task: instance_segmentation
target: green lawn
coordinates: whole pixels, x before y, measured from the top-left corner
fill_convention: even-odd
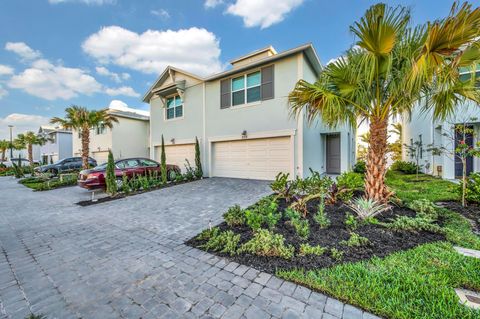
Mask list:
[[[302,270],[278,271],[278,276],[315,289],[362,308],[383,317],[408,319],[421,318],[455,319],[468,318],[480,318],[480,311],[473,311],[459,304],[453,288],[463,287],[480,290],[480,260],[460,255],[453,250],[452,243],[472,248],[480,249],[480,238],[471,232],[470,224],[459,214],[442,209],[440,213],[444,219],[444,230],[449,242],[432,243],[420,246],[414,249],[393,254],[383,259],[375,258],[368,261],[341,265],[326,269],[315,270],[306,272]],[[387,183],[396,193],[399,198],[407,202],[415,199],[426,198],[433,201],[457,199],[457,195],[454,191],[455,184],[421,174],[420,181],[410,182],[416,179],[414,175],[405,175],[389,172]]]

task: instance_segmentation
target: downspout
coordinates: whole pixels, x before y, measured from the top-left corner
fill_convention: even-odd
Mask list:
[[[206,82],[203,82],[202,89],[203,100],[202,111],[202,150],[203,148],[202,155],[202,159],[203,167],[206,168],[211,166],[209,164],[207,167],[207,154],[206,150],[207,150],[206,129]],[[209,167],[208,171],[208,175],[211,176],[210,169]],[[204,170],[204,176],[205,174],[205,168]]]

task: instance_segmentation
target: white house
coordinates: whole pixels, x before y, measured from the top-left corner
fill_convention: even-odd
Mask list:
[[[90,134],[89,155],[96,160],[98,164],[106,162],[108,158],[108,151],[111,150],[115,159],[134,157],[149,157],[148,145],[149,141],[149,112],[127,107],[123,102],[113,100],[108,109],[108,112],[116,117],[119,123],[113,123],[113,128],[108,128],[102,125],[91,129]],[[78,131],[74,130],[72,135],[74,156],[81,156],[81,137]]]
[[[41,163],[46,164],[57,161],[64,158],[72,156],[72,134],[71,130],[66,130],[62,128],[58,127],[48,126],[41,126],[37,134],[47,139],[47,142],[43,145],[35,147],[38,153],[38,157]]]
[[[211,176],[246,178],[271,180],[280,172],[288,172],[292,176],[308,176],[310,168],[323,173],[336,174],[351,168],[355,160],[355,132],[346,125],[331,130],[317,120],[309,126],[303,113],[297,120],[290,114],[287,97],[299,79],[304,79],[313,83],[321,69],[320,62],[313,46],[308,44],[278,53],[270,46],[248,54],[231,61],[231,69],[208,77],[198,76],[171,66],[164,71],[145,95],[143,101],[150,104],[150,157],[159,160],[160,154],[161,136],[165,138],[167,162],[184,167],[186,158],[194,166],[194,143],[197,136],[201,147],[204,175]]]

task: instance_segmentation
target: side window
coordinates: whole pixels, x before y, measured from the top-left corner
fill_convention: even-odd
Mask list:
[[[139,167],[139,164],[137,160],[131,159],[129,160],[125,160],[118,163],[117,164],[116,166],[121,169],[124,168],[134,168]]]
[[[157,167],[158,164],[156,162],[146,159],[140,159],[140,165],[143,167]]]

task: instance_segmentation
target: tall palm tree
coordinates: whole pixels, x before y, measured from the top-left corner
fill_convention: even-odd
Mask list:
[[[6,140],[0,140],[0,151],[1,155],[0,158],[0,162],[6,161],[6,152],[10,145],[10,142]]]
[[[27,131],[29,132],[18,134],[16,139],[15,140],[14,145],[15,143],[17,149],[27,149],[28,159],[31,167],[32,165],[33,167],[33,146],[36,145],[42,145],[46,143],[47,139],[43,137],[38,135],[31,131]]]
[[[74,105],[65,109],[66,114],[64,118],[55,117],[51,119],[50,123],[55,124],[59,124],[66,129],[74,129],[80,132],[81,136],[82,150],[82,162],[84,170],[88,168],[89,147],[90,137],[90,129],[102,125],[109,128],[112,128],[114,123],[118,123],[118,121],[115,117],[108,113],[107,109],[96,111],[98,110],[89,110],[84,107]]]
[[[386,201],[391,194],[385,184],[388,119],[398,115],[402,116],[409,115],[416,105],[432,113],[435,119],[443,119],[452,114],[458,104],[468,99],[480,103],[479,89],[474,86],[479,83],[474,74],[466,80],[460,77],[459,68],[475,68],[480,59],[480,10],[467,3],[461,4],[455,1],[449,14],[446,18],[414,27],[410,26],[411,15],[409,9],[400,6],[395,8],[382,4],[376,4],[369,8],[361,19],[349,28],[359,40],[343,56],[324,67],[315,83],[300,80],[288,97],[292,113],[300,117],[305,111],[309,122],[320,116],[325,123],[332,127],[342,123],[348,123],[355,127],[358,120],[368,122],[370,131],[365,182],[366,197],[379,201]]]

